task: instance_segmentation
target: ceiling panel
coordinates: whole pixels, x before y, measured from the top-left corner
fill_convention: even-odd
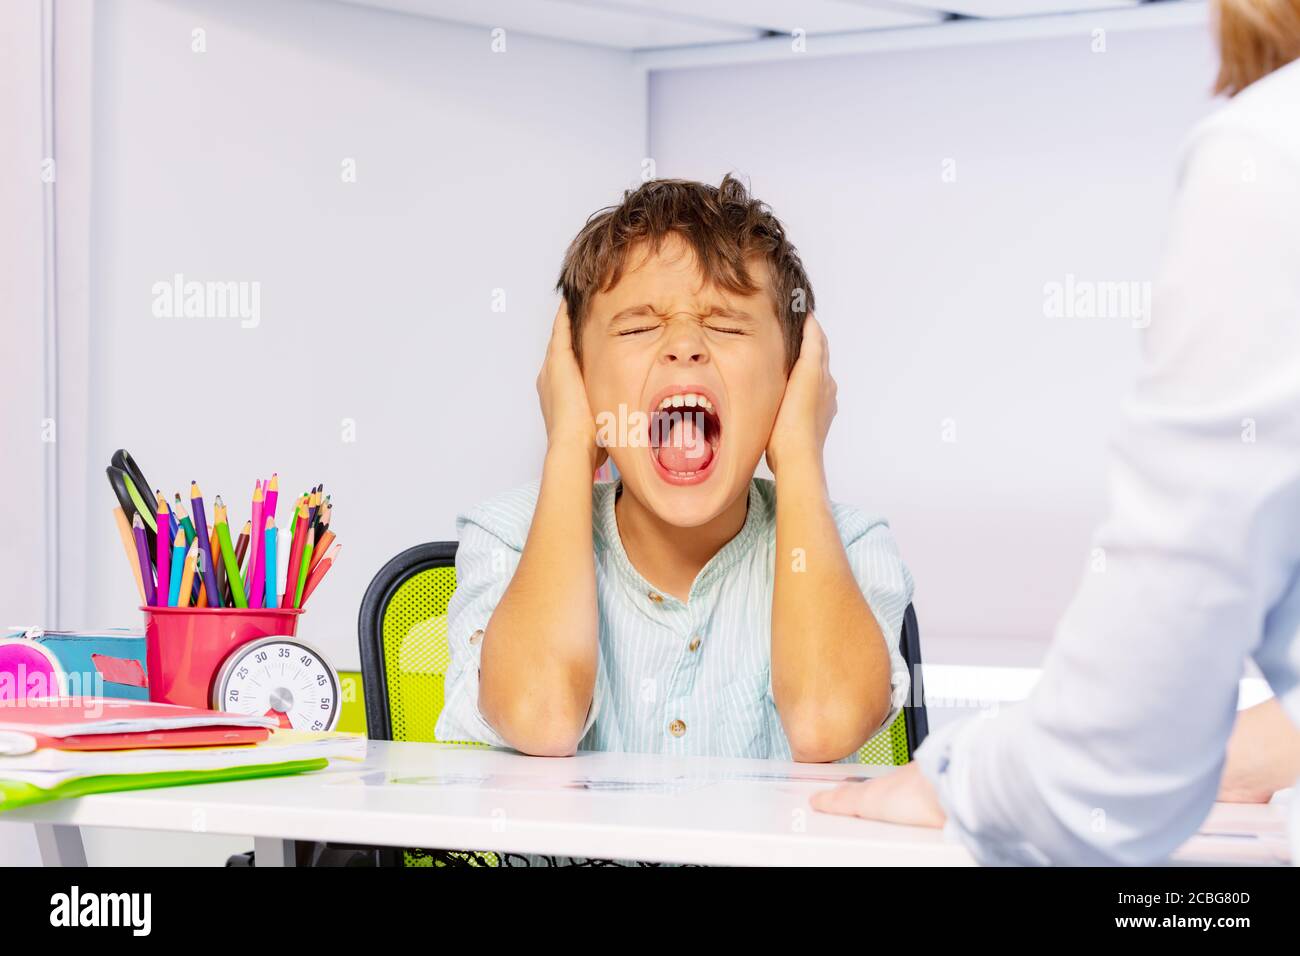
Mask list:
[[[633,50],[752,40],[760,36],[760,31],[723,23],[676,16],[652,9],[615,9],[574,0],[345,0],[350,3],[487,28],[500,27],[510,31],[584,43]]]
[[[1003,18],[1065,13],[1073,13],[1138,6],[1139,0],[898,0],[898,2],[921,9],[929,9],[937,5],[949,12],[983,18]],[[869,0],[852,0],[865,3]]]
[[[785,33],[801,28],[809,34],[852,31],[919,24],[942,19],[942,15],[921,5],[911,6],[888,2],[872,5],[854,0],[579,0],[581,2],[611,10],[642,12],[654,11],[687,20]]]
[[[509,31],[626,50],[667,51],[680,48],[685,55],[694,47],[739,44],[801,29],[814,36],[840,35],[845,42],[892,28],[933,25],[943,31],[945,14],[954,13],[977,19],[1010,21],[1053,14],[1073,14],[1148,7],[1183,7],[1192,5],[1173,1],[1144,5],[1138,0],[342,0],[349,3],[486,28],[501,27]]]

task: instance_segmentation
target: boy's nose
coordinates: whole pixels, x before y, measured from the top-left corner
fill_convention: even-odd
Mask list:
[[[669,324],[669,328],[660,357],[665,364],[701,364],[708,361],[708,353],[704,336],[696,316],[681,315]]]

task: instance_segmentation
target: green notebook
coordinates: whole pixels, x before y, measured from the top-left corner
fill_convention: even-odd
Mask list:
[[[329,761],[322,757],[276,763],[214,769],[89,776],[66,780],[48,789],[30,783],[0,779],[0,811],[22,806],[91,794],[248,779],[293,774],[324,769]]]

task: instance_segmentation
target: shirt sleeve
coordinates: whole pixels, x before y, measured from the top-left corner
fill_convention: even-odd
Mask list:
[[[442,742],[477,742],[505,748],[510,746],[484,717],[478,707],[482,640],[490,619],[518,567],[523,552],[472,518],[463,516],[459,521],[459,542],[456,558],[457,587],[448,605],[447,637],[450,653],[450,664],[444,682],[444,705],[435,728],[435,737]],[[580,736],[585,737],[596,719],[600,696],[598,687]]]
[[[917,753],[922,771],[935,786],[953,831],[981,862],[995,864],[1146,864],[1163,860],[1198,828],[1215,799],[1245,660],[1260,642],[1267,616],[1292,586],[1300,555],[1296,518],[1300,513],[1300,312],[1300,249],[1294,234],[1300,218],[1300,178],[1293,160],[1251,136],[1222,130],[1200,140],[1189,156],[1144,342],[1145,361],[1109,461],[1110,513],[1097,535],[1092,565],[1061,621],[1038,684],[1028,700],[995,718],[954,723],[931,735]]]
[[[908,668],[900,650],[901,631],[906,610],[912,599],[914,588],[912,576],[902,560],[892,534],[884,521],[874,521],[861,533],[851,538],[844,546],[853,574],[879,626],[886,643],[890,658],[891,682],[891,703],[888,715],[873,734],[890,725],[901,711],[907,700],[911,684]]]

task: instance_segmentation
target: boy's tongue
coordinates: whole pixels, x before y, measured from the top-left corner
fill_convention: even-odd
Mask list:
[[[697,425],[693,415],[675,416],[669,431],[663,438],[658,451],[659,462],[667,469],[676,472],[688,472],[701,470],[707,466],[713,456],[713,450],[702,430]]]

